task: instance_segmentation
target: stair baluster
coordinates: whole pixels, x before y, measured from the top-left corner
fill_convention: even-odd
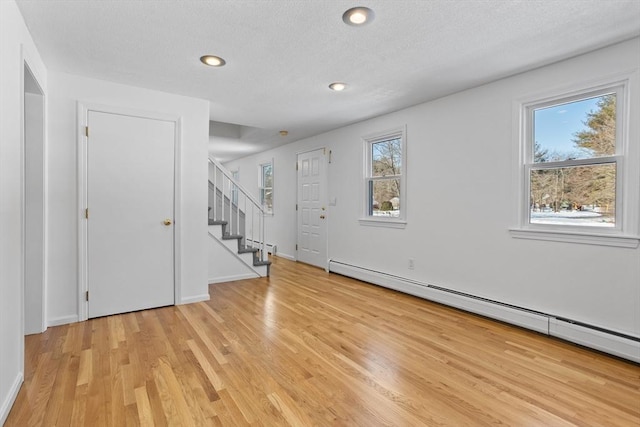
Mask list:
[[[222,225],[222,236],[223,240],[238,239],[238,254],[245,253],[253,253],[253,266],[267,265],[267,276],[270,263],[268,259],[265,235],[264,209],[256,199],[232,177],[231,173],[213,159],[209,159],[209,169],[213,171],[212,177],[209,181],[209,199],[210,207],[209,212],[214,215],[209,219],[209,225]],[[240,198],[244,199],[242,204]],[[229,210],[227,215],[227,205]]]

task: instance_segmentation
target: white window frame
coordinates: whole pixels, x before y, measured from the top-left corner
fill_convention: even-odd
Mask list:
[[[360,225],[385,227],[394,228],[405,228],[407,223],[407,147],[406,126],[400,127],[368,135],[362,138],[363,142],[364,161],[363,164],[363,184],[361,191],[363,203],[362,210],[362,216],[359,220]],[[369,182],[377,178],[371,177],[372,165],[372,148],[373,144],[383,141],[398,138],[401,140],[402,153],[401,156],[401,174],[396,177],[400,177],[400,213],[399,217],[386,217],[374,216],[369,214]]]
[[[579,85],[563,90],[555,90],[514,102],[514,131],[519,147],[517,151],[516,184],[517,204],[516,225],[510,229],[511,236],[517,238],[635,248],[640,244],[638,217],[640,198],[638,194],[640,190],[638,168],[640,164],[640,149],[637,138],[638,130],[636,125],[631,123],[631,80],[637,80],[637,72],[619,78]],[[616,210],[615,227],[590,227],[575,225],[542,224],[530,222],[530,170],[545,169],[598,164],[616,164]],[[616,153],[611,156],[587,159],[534,163],[533,112],[537,109],[603,95],[609,93],[616,93]],[[630,142],[630,130],[636,136]]]
[[[274,163],[273,159],[266,161],[260,162],[258,168],[258,198],[260,203],[264,210],[264,215],[273,215],[275,202],[275,194],[274,190],[275,186],[275,172]],[[264,187],[264,174],[263,172],[264,166],[271,165],[272,187]],[[268,209],[264,202],[264,190],[267,188],[271,188],[272,194],[272,204],[271,209]]]

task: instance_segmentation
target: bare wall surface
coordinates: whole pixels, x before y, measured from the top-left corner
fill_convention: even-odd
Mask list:
[[[509,233],[518,201],[513,194],[513,150],[517,150],[519,142],[513,132],[512,108],[516,100],[557,87],[605,78],[614,74],[638,70],[640,63],[640,38],[629,41],[430,102],[346,127],[226,164],[229,170],[239,169],[241,183],[257,194],[257,164],[274,157],[274,216],[267,219],[267,240],[277,242],[280,253],[295,256],[296,153],[323,146],[332,151],[332,160],[329,166],[329,198],[335,198],[337,204],[328,208],[330,259],[554,315],[561,316],[634,336],[640,337],[640,249],[514,239]],[[404,230],[361,226],[358,221],[363,212],[363,135],[407,125],[407,225]],[[638,124],[640,94],[638,87],[632,86],[630,144],[639,145]],[[415,270],[408,270],[408,258],[415,258]]]

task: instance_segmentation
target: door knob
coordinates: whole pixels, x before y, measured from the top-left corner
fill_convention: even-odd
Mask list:
[[[170,219],[165,219],[163,222],[165,226],[168,226],[172,224],[172,220]]]
[[[325,215],[320,215],[320,219],[325,219]]]

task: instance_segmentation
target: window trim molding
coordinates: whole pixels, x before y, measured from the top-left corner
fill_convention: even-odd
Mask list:
[[[406,125],[402,125],[397,127],[378,132],[371,133],[366,135],[361,138],[363,143],[363,171],[360,191],[362,203],[360,217],[358,220],[360,225],[369,226],[395,228],[405,228],[407,223],[407,134]],[[371,168],[371,148],[372,144],[398,137],[401,139],[402,150],[401,157],[400,192],[401,207],[399,217],[381,217],[373,216],[368,214],[368,202],[367,183],[369,179],[376,179],[368,175]]]
[[[523,228],[510,228],[509,232],[512,238],[533,240],[552,241],[569,243],[588,244],[628,248],[638,248],[640,244],[640,236],[628,236],[617,234],[612,234],[608,235],[601,233],[574,232],[562,230],[531,229]]]
[[[371,217],[358,218],[358,220],[360,225],[364,226],[381,227],[394,228],[398,228],[402,229],[406,228],[407,222],[403,220],[399,220],[395,218],[387,218],[375,219]]]
[[[637,69],[624,73],[620,73],[599,79],[579,82],[530,94],[512,102],[512,137],[514,141],[512,192],[516,198],[513,219],[514,226],[509,228],[510,236],[515,238],[634,248],[640,246],[640,195],[636,194],[640,189],[640,174],[636,171],[640,166],[640,145],[638,141],[638,126],[630,119],[637,113],[639,92],[639,73]],[[529,220],[529,197],[525,197],[530,189],[526,174],[533,164],[529,164],[527,152],[531,143],[529,135],[532,131],[528,115],[533,107],[552,105],[557,102],[569,102],[607,91],[616,91],[619,119],[616,124],[619,134],[615,155],[584,162],[596,164],[608,160],[613,161],[617,168],[616,191],[616,228],[581,227],[573,225],[531,224]],[[551,164],[542,166],[551,168],[555,165]],[[631,97],[635,96],[633,103]]]

